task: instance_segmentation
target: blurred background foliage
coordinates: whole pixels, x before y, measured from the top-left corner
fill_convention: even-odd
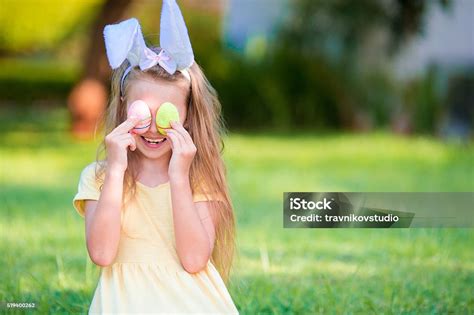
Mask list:
[[[94,12],[98,9],[102,2],[101,0],[68,0],[67,2],[56,0],[29,0],[15,1],[5,0],[1,2],[2,8],[0,12],[0,23],[1,27],[0,36],[0,50],[2,55],[42,53],[46,51],[57,51],[60,45],[74,37],[86,31],[87,25],[94,16]]]
[[[446,74],[434,65],[428,70],[408,80],[401,80],[394,75],[393,60],[404,43],[423,32],[428,11],[436,6],[448,11],[453,3],[448,0],[430,1],[380,0],[346,1],[309,0],[280,1],[272,0],[260,1],[269,6],[284,2],[285,13],[267,37],[256,35],[247,41],[243,50],[235,49],[225,36],[225,21],[229,14],[225,9],[225,3],[218,1],[196,1],[188,0],[181,3],[195,51],[196,59],[203,67],[209,79],[219,92],[228,126],[234,130],[261,129],[286,131],[294,128],[316,130],[370,130],[388,127],[397,132],[441,134],[443,121],[447,121],[455,97],[466,113],[467,137],[471,137],[473,128],[472,96],[464,91],[473,88],[473,70],[458,72],[457,84],[448,84],[453,73]],[[24,0],[20,1],[3,0],[0,16],[0,104],[33,105],[37,103],[64,107],[64,101],[71,89],[84,75],[86,51],[90,45],[90,31],[104,2],[103,0],[69,1]],[[125,17],[135,16],[140,19],[147,42],[158,45],[160,1],[130,1],[124,12]],[[461,93],[465,99],[459,100]]]

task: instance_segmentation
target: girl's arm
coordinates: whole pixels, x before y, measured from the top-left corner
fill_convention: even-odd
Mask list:
[[[214,245],[215,237],[215,223],[210,214],[208,202],[200,202],[194,203],[192,199],[192,192],[190,186],[188,177],[170,177],[171,195],[173,210],[173,214],[177,253],[185,270],[192,274],[205,268],[211,256]]]
[[[89,200],[85,201],[86,239],[87,247],[90,258],[96,264],[100,266],[107,266],[111,264],[115,258],[117,252],[120,236],[121,213],[123,185],[123,181],[124,173],[119,171],[107,170],[106,173],[102,190],[99,201]]]
[[[197,150],[190,135],[184,127],[178,122],[171,122],[172,129],[167,129],[167,134],[171,142],[173,151],[168,172],[169,173],[172,205],[177,253],[180,260],[185,270],[191,273],[197,272],[203,269],[206,265],[211,256],[215,239],[215,221],[211,214],[208,202],[202,202],[194,203],[189,178],[189,171],[191,163]]]
[[[134,138],[129,132],[135,126],[139,119],[135,117],[131,117],[118,126],[108,134],[105,138],[107,153],[107,163],[104,181],[101,193],[98,201],[87,200],[85,204],[85,223],[87,248],[91,259],[95,264],[102,266],[107,266],[113,263],[116,256],[120,238],[122,201],[124,173],[128,166],[127,155],[127,150],[129,146],[132,151],[136,149],[136,144]]]

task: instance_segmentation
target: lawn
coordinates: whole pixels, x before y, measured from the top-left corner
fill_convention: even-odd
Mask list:
[[[370,134],[319,134],[314,132],[293,134],[251,133],[232,133],[226,138],[225,157],[238,226],[238,253],[229,290],[241,314],[386,313],[474,313],[474,251],[474,233],[472,229],[359,229],[282,229],[282,199],[284,191],[474,191],[474,147],[443,143],[428,137],[400,137],[381,132]],[[0,207],[0,302],[35,302],[40,313],[86,313],[96,285],[99,270],[90,262],[85,248],[83,219],[76,214],[71,205],[81,169],[94,159],[97,141],[86,142],[73,140],[66,132],[68,118],[66,109],[22,111],[3,109],[0,116],[2,137],[0,141],[1,174]]]

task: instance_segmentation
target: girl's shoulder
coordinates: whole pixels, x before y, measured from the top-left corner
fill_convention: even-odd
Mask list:
[[[101,181],[99,180],[104,177],[106,165],[106,161],[100,160],[102,161],[94,161],[86,165],[83,169],[81,173],[81,179],[93,179]]]
[[[76,193],[73,199],[73,206],[83,218],[85,214],[85,200],[98,200],[102,189],[103,175],[101,175],[101,169],[104,164],[99,161],[90,163],[84,167],[81,173]]]

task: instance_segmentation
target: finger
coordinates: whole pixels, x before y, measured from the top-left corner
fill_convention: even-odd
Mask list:
[[[136,149],[136,140],[133,136],[131,139],[130,145],[130,149],[131,151],[135,151]]]
[[[166,131],[168,132],[166,133],[170,132],[174,135],[175,135],[178,140],[181,147],[183,147],[187,146],[186,140],[184,138],[177,130],[173,129],[170,129]]]
[[[127,133],[135,127],[140,120],[140,118],[136,116],[130,116],[125,121],[115,128],[115,130],[114,130],[116,134],[122,134]]]
[[[171,131],[171,134],[175,136],[178,142],[178,144],[180,148],[183,148],[188,145],[187,144],[183,137],[180,133],[173,129],[171,129],[167,132]]]
[[[174,132],[169,132],[171,131],[167,130],[167,135],[168,137],[171,141],[173,151],[178,151],[181,147],[181,145],[180,140],[179,140]]]
[[[171,122],[171,126],[172,126],[174,130],[178,131],[188,145],[191,145],[195,143],[193,141],[187,130],[183,127],[181,123],[177,122]]]
[[[167,141],[169,142],[172,149],[174,152],[174,141],[169,135],[168,133],[167,135]]]
[[[133,152],[136,148],[136,141],[135,137],[131,134],[129,133],[128,133],[118,136],[118,140],[126,147],[129,147],[130,145],[130,148]]]
[[[133,130],[140,120],[140,118],[138,117],[132,116],[128,118],[113,130],[113,133],[119,135],[129,133],[133,133]]]
[[[130,133],[123,133],[125,134],[121,134],[116,136],[119,141],[128,141],[132,138],[134,138],[134,136]]]

